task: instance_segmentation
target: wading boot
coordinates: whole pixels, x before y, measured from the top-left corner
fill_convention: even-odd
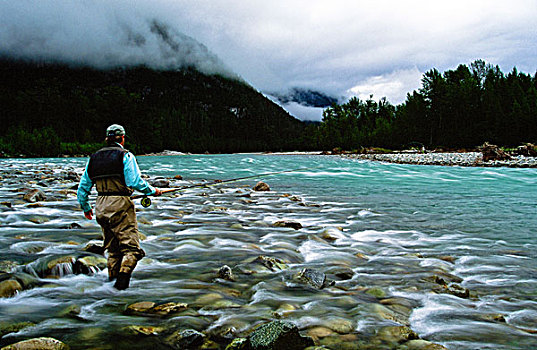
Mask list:
[[[117,279],[113,287],[119,290],[123,290],[128,289],[131,276],[131,274],[125,273],[120,272],[117,277]]]

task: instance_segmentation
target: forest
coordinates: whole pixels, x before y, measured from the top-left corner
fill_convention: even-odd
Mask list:
[[[477,60],[468,66],[461,64],[454,70],[448,70],[442,74],[436,69],[432,69],[423,74],[421,89],[408,93],[404,103],[394,106],[383,97],[377,102],[371,98],[364,101],[354,97],[342,105],[334,105],[324,110],[322,125],[310,129],[309,133],[315,133],[316,147],[323,150],[338,147],[347,150],[353,150],[371,146],[395,149],[416,147],[452,149],[471,149],[482,144],[486,141],[500,146],[511,147],[526,143],[537,141],[537,74],[533,76],[518,72],[515,67],[508,74],[504,74],[499,67],[487,64],[482,60]]]
[[[405,101],[399,105],[392,105],[386,98],[361,100],[355,96],[343,104],[335,104],[325,109],[321,123],[304,123],[293,117],[246,83],[238,80],[216,75],[205,75],[191,68],[174,71],[158,71],[143,67],[120,68],[106,71],[85,67],[74,67],[56,63],[29,62],[0,59],[0,106],[0,155],[5,156],[34,156],[89,155],[102,145],[105,127],[113,123],[123,124],[128,132],[127,147],[137,154],[167,150],[197,153],[219,153],[342,149],[355,152],[370,147],[397,149],[416,147],[454,149],[471,149],[487,141],[501,146],[510,147],[537,140],[537,76],[518,72],[515,67],[506,75],[500,69],[481,60],[440,73],[436,68],[423,74],[421,88],[408,94]]]
[[[191,68],[175,71],[158,71],[143,67],[122,68],[106,71],[85,67],[73,67],[61,64],[16,61],[4,59],[0,61],[0,72],[2,79],[0,85],[0,150],[4,155],[25,156],[87,155],[99,149],[103,142],[107,126],[114,123],[123,125],[127,132],[126,147],[137,154],[170,150],[198,153],[211,152],[275,151],[297,149],[307,143],[300,139],[300,135],[304,135],[304,125],[250,86],[239,80],[216,75],[205,75]]]

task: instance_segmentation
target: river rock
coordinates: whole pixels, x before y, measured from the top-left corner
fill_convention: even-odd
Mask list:
[[[157,315],[164,316],[180,312],[188,308],[188,305],[184,303],[167,302],[169,303],[162,304],[155,306],[150,310],[151,312],[152,313]]]
[[[270,189],[269,185],[264,182],[260,181],[253,187],[254,192],[255,191],[270,191]]]
[[[65,229],[71,229],[69,230],[78,229],[82,229],[82,226],[80,224],[76,223],[70,223],[69,225],[65,226]]]
[[[73,273],[73,265],[76,260],[76,258],[72,256],[63,256],[59,257],[53,257],[49,261],[47,257],[43,262],[41,262],[34,267],[35,270],[40,277],[49,278],[59,278]]]
[[[273,224],[273,225],[277,227],[294,228],[292,229],[298,230],[304,227],[300,223],[299,222],[289,221],[278,221]]]
[[[157,304],[155,302],[147,301],[141,301],[143,302],[139,302],[132,304],[128,305],[125,311],[125,314],[130,315],[135,315],[144,314],[149,310]]]
[[[225,350],[246,350],[247,348],[247,344],[248,340],[245,338],[235,338],[231,343],[226,346]]]
[[[161,177],[157,177],[151,181],[151,185],[155,187],[169,187],[170,185],[170,184],[169,180],[166,179]]]
[[[39,338],[35,338],[23,341],[1,348],[1,350],[66,350],[70,349],[68,345],[56,339],[48,337],[43,337]]]
[[[247,349],[252,350],[273,350],[277,349],[296,350],[301,350],[309,346],[313,346],[314,344],[313,340],[309,337],[301,336],[297,326],[290,322],[272,321],[272,322],[262,325],[254,330],[247,338]]]
[[[319,236],[325,240],[328,241],[332,242],[338,240],[336,239],[341,239],[345,238],[345,237],[339,229],[335,228],[327,228],[321,232]]]
[[[404,326],[387,326],[389,327],[384,327],[380,329],[376,338],[383,340],[389,343],[402,343],[406,342],[410,340],[419,339],[418,335],[408,327]]]
[[[100,255],[104,255],[104,252],[105,250],[103,246],[98,244],[93,243],[89,243],[81,250],[96,254]]]
[[[163,332],[165,329],[164,327],[146,326],[137,325],[133,325],[126,327],[126,329],[130,333],[138,335],[151,336],[157,335]]]
[[[284,270],[288,268],[287,264],[282,260],[277,258],[262,256],[258,256],[253,262],[258,263],[264,266],[273,272],[277,270]]]
[[[69,305],[58,312],[56,315],[58,317],[74,318],[75,319],[82,320],[84,319],[80,317],[81,308],[79,305],[74,304],[70,305]]]
[[[46,200],[46,196],[44,192],[38,189],[33,189],[29,191],[23,196],[23,200],[27,202],[33,203]]]
[[[319,326],[317,326],[307,330],[307,335],[310,337],[314,340],[317,341],[320,339],[330,336],[332,336],[336,334],[332,329],[325,327]]]
[[[345,267],[336,267],[331,269],[326,273],[338,279],[339,280],[348,280],[352,279],[355,274],[355,273],[351,268]]]
[[[355,328],[354,323],[350,320],[344,318],[338,317],[332,317],[326,322],[325,326],[334,331],[341,334],[347,334],[353,332]]]
[[[383,305],[379,304],[369,304],[370,311],[370,315],[371,314],[381,319],[393,321],[402,325],[409,326],[409,320],[407,314],[401,314]]]
[[[411,340],[405,343],[401,349],[410,350],[447,350],[449,349],[439,344],[433,343],[425,340],[419,339],[414,339],[416,340]]]
[[[336,282],[328,280],[326,275],[319,271],[310,268],[306,268],[302,270],[296,275],[295,274],[295,279],[301,282],[309,285],[317,289],[322,289],[328,286],[333,286]]]
[[[93,275],[98,272],[105,269],[107,266],[107,259],[103,257],[93,256],[87,256],[83,257],[79,257],[75,262],[73,266],[73,272],[76,274],[80,274]]]
[[[235,279],[232,270],[229,266],[225,265],[218,270],[217,275],[218,278],[222,278],[222,279],[230,281],[234,281]]]
[[[149,301],[143,301],[128,305],[124,313],[127,315],[152,316],[166,316],[180,312],[188,308],[188,305],[184,303],[180,303],[170,302],[158,305],[156,303]]]
[[[21,285],[23,290],[27,290],[33,288],[42,284],[37,278],[32,275],[22,272],[18,271],[14,273],[12,273],[0,274],[0,281],[13,280],[15,280]]]
[[[379,299],[386,297],[386,293],[382,288],[378,287],[372,287],[374,288],[370,288],[366,291],[366,295],[367,294]]]
[[[0,273],[9,273],[13,271],[18,265],[18,263],[14,261],[8,260],[3,260],[1,261],[0,262]]]
[[[481,146],[479,148],[483,154],[483,160],[484,162],[500,160],[510,160],[511,158],[508,154],[504,152],[501,148],[495,145],[486,142]]]
[[[527,144],[517,147],[514,153],[518,155],[520,155],[528,157],[537,157],[537,146],[533,144],[529,143],[528,142]]]
[[[9,297],[11,297],[15,295],[19,292],[23,290],[23,288],[21,284],[15,279],[8,279],[10,280],[5,280],[1,282],[0,283],[0,297],[4,298]]]
[[[165,343],[172,347],[174,349],[193,349],[197,348],[203,344],[205,339],[205,335],[193,329],[187,329],[181,330],[175,332],[171,335],[165,339]]]

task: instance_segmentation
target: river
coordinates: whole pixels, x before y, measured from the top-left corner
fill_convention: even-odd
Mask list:
[[[87,158],[30,159],[0,159],[0,253],[2,264],[11,266],[11,272],[33,273],[39,284],[0,301],[0,316],[2,325],[31,322],[29,326],[2,336],[1,347],[31,337],[50,336],[63,341],[74,349],[100,348],[159,348],[154,337],[132,337],[132,325],[167,329],[191,328],[220,339],[244,335],[255,324],[278,318],[296,324],[303,334],[316,334],[319,342],[330,348],[356,348],[377,338],[384,327],[406,325],[421,338],[454,349],[531,349],[537,347],[537,169],[448,167],[390,164],[330,156],[238,154],[137,157],[143,174],[170,179],[174,187],[294,169],[301,170],[206,187],[199,187],[156,198],[148,209],[137,204],[140,231],[146,236],[141,244],[147,255],[137,266],[129,290],[118,292],[107,279],[106,269],[86,274],[73,274],[71,260],[42,276],[36,271],[53,259],[68,256],[76,259],[89,242],[99,243],[100,229],[95,221],[84,220],[72,188],[76,180],[56,179],[66,169],[81,173]],[[186,303],[187,310],[164,317],[125,314],[126,306],[141,301]],[[42,188],[48,199],[32,205],[22,201],[23,188]],[[299,276],[306,268],[334,282],[321,287],[305,282]],[[231,266],[235,278],[228,280],[216,276],[223,265]],[[270,185],[271,192],[254,192],[250,190],[259,179]],[[303,228],[275,227],[277,221],[298,222]],[[172,179],[181,174],[184,180]]]

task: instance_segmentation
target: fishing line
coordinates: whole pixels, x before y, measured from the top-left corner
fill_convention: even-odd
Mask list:
[[[211,183],[202,184],[198,184],[176,188],[163,190],[161,192],[162,194],[180,191],[195,188],[209,187],[212,186],[245,180],[253,178],[257,178],[271,176],[285,173],[298,172],[296,171],[310,170],[319,168],[318,166],[313,168],[302,168],[283,171],[277,172],[267,173],[235,178],[227,180],[217,180]],[[149,197],[155,195],[135,195],[130,197],[132,200],[142,198],[141,203],[142,207],[147,208],[153,203]]]

